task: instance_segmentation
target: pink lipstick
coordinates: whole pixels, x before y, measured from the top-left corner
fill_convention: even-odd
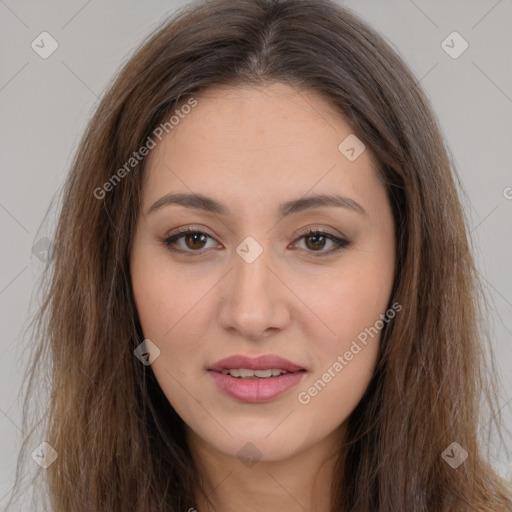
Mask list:
[[[272,400],[286,391],[298,384],[308,370],[300,365],[275,355],[269,354],[253,358],[241,355],[236,355],[221,360],[207,368],[208,372],[221,391],[232,398],[249,403],[258,403]]]

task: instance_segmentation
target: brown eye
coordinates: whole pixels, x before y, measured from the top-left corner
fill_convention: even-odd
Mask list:
[[[317,234],[313,234],[311,235],[307,235],[305,238],[307,247],[314,250],[320,250],[324,248],[327,240],[327,238],[321,235]],[[309,240],[311,243],[306,242]]]
[[[299,240],[304,239],[307,252],[315,252],[319,253],[319,256],[328,255],[338,251],[350,245],[348,241],[340,238],[330,233],[316,230],[311,230],[299,237]],[[335,247],[328,250],[323,250],[329,242]]]
[[[207,235],[200,233],[195,233],[189,234],[187,233],[184,237],[184,241],[188,248],[193,249],[202,249],[206,241]]]
[[[189,229],[185,229],[174,235],[168,237],[162,242],[172,251],[186,253],[191,256],[200,255],[202,249],[204,249],[210,236],[206,233]],[[183,242],[180,245],[179,242]]]
[[[163,242],[172,251],[185,254],[189,256],[199,256],[205,253],[203,250],[209,239],[214,240],[211,236],[203,232],[187,228],[177,233],[166,238]],[[330,233],[316,230],[311,230],[299,237],[299,240],[305,239],[306,251],[312,253],[318,253],[318,256],[328,255],[338,251],[350,245],[351,243]],[[328,250],[323,250],[329,243],[335,247]]]

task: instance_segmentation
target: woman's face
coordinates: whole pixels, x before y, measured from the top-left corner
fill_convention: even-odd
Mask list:
[[[371,155],[354,136],[350,127],[321,96],[279,84],[260,87],[216,87],[197,96],[197,106],[180,111],[179,121],[149,153],[143,191],[143,211],[136,230],[131,257],[131,273],[136,305],[144,334],[161,352],[150,366],[168,400],[187,425],[189,440],[229,456],[277,461],[335,439],[366,390],[375,368],[383,315],[387,310],[394,278],[395,238],[391,208],[383,184],[378,180]],[[221,362],[234,356],[249,358]]]

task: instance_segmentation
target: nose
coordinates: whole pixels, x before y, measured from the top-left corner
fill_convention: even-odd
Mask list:
[[[237,334],[237,336],[253,340],[259,340],[285,328],[290,321],[290,299],[291,293],[287,286],[283,283],[284,279],[268,260],[265,251],[254,261],[249,263],[235,253],[232,260],[234,266],[223,281],[221,290],[220,310],[218,318],[222,328]]]

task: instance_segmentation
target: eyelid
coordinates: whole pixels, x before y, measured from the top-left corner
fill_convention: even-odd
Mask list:
[[[327,257],[335,254],[351,245],[351,242],[343,235],[336,235],[327,229],[319,227],[312,227],[310,226],[303,229],[297,236],[292,244],[294,245],[306,236],[318,235],[330,240],[335,244],[335,248],[325,251],[305,251],[308,255],[312,255],[314,257]]]
[[[338,234],[333,233],[332,231],[337,231],[332,228],[328,228],[314,225],[311,225],[301,229],[296,236],[295,240],[311,233],[324,233],[338,239],[343,240],[348,242],[348,238],[342,234],[338,230]]]
[[[315,235],[322,236],[335,244],[336,248],[325,251],[312,251],[303,250],[317,257],[325,257],[333,254],[351,245],[351,242],[343,235],[336,235],[324,228],[308,226],[307,228],[303,228],[296,236],[292,244],[293,246],[304,237]],[[177,253],[195,257],[204,255],[209,249],[203,249],[195,251],[172,248],[170,245],[180,239],[187,234],[200,234],[205,235],[209,238],[216,241],[215,237],[211,235],[202,227],[192,225],[176,229],[163,237],[161,241],[170,251]]]
[[[175,253],[182,254],[188,256],[203,256],[207,250],[202,249],[197,251],[177,249],[171,247],[171,243],[175,242],[187,234],[203,234],[211,239],[216,241],[215,237],[211,235],[203,228],[199,226],[190,225],[190,226],[181,227],[166,234],[161,241],[167,249]]]

